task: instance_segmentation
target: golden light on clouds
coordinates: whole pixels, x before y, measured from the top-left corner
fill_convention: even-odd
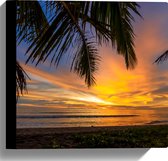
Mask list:
[[[158,19],[155,18],[151,19],[152,16],[160,17],[159,13],[154,13],[155,15],[151,14],[144,16],[144,19],[137,22],[134,27],[136,36],[135,43],[135,49],[138,60],[138,63],[134,70],[127,70],[125,66],[123,57],[121,55],[117,55],[115,50],[110,47],[105,46],[99,47],[99,52],[102,59],[96,77],[96,85],[88,89],[83,80],[74,74],[70,73],[68,69],[62,69],[62,71],[57,70],[54,72],[47,71],[27,65],[22,64],[23,68],[29,73],[32,80],[28,80],[28,89],[29,93],[24,95],[23,99],[26,100],[38,101],[49,101],[45,104],[49,106],[54,106],[54,103],[62,105],[73,104],[85,104],[92,103],[98,105],[144,106],[168,106],[168,71],[165,65],[157,65],[153,63],[157,56],[163,51],[167,49],[168,38],[162,33],[166,22],[168,21],[167,14],[162,14],[162,17]],[[50,66],[46,62],[44,66]]]
[[[93,103],[91,102],[101,105],[114,105],[114,103],[103,100],[97,97],[93,96],[86,95],[85,97],[71,97],[75,99],[74,100],[84,101],[86,102],[90,102]]]

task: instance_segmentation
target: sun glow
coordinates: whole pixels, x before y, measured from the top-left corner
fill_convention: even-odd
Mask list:
[[[138,60],[138,64],[134,70],[126,70],[125,65],[122,58],[115,53],[116,51],[106,46],[102,46],[100,49],[100,56],[102,53],[102,57],[98,73],[96,76],[96,85],[88,89],[83,80],[79,78],[74,74],[69,72],[66,68],[62,67],[60,71],[58,70],[51,72],[34,67],[30,65],[25,65],[21,63],[22,66],[32,79],[28,81],[28,94],[25,94],[23,98],[25,102],[45,102],[49,106],[51,106],[58,103],[67,105],[68,104],[74,105],[79,104],[85,105],[89,104],[100,105],[114,105],[137,106],[152,106],[159,105],[166,106],[168,105],[167,96],[168,85],[167,81],[168,77],[167,67],[163,65],[158,66],[152,63],[155,57],[157,57],[159,52],[166,50],[166,45],[168,41],[167,37],[158,33],[161,31],[159,24],[154,21],[153,22],[152,23],[150,19],[143,21],[143,25],[138,25],[134,28],[139,32],[137,32],[136,47],[136,53]],[[151,28],[151,22],[152,24],[156,23],[152,29]],[[46,66],[51,64],[46,62]]]
[[[77,97],[73,99],[75,99],[81,101],[94,103],[102,105],[114,105],[114,103],[107,101],[101,99],[94,96],[88,96],[84,97]]]

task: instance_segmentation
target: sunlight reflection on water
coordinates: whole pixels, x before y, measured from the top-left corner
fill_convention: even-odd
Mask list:
[[[105,107],[107,108],[101,107],[96,107],[92,108],[86,107],[72,107],[74,108],[68,107],[61,108],[27,107],[20,107],[18,108],[17,109],[17,128],[37,128],[42,127],[40,128],[49,127],[74,127],[97,126],[119,126],[132,125],[155,124],[168,124],[168,108],[164,107],[165,108],[145,108],[141,107],[136,108],[130,107],[131,108],[125,107]]]

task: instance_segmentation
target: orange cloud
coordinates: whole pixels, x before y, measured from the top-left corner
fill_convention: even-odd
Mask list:
[[[43,71],[37,68],[22,64],[24,68],[31,76],[33,81],[40,82],[45,82],[46,84],[55,85],[54,89],[49,89],[42,92],[36,88],[36,83],[34,83],[34,87],[30,85],[30,93],[24,96],[30,99],[47,99],[52,101],[55,97],[60,97],[61,99],[70,98],[69,103],[80,101],[89,102],[100,104],[104,104],[129,105],[137,106],[148,105],[164,105],[164,106],[168,105],[167,94],[159,92],[159,89],[168,86],[167,79],[168,81],[168,71],[162,70],[160,66],[152,63],[158,55],[167,48],[168,40],[163,34],[161,34],[164,22],[167,17],[163,15],[162,18],[156,18],[155,14],[153,19],[147,16],[142,20],[135,24],[135,32],[136,36],[135,43],[135,49],[138,60],[138,64],[134,70],[126,70],[123,57],[119,55],[117,55],[115,50],[105,46],[101,47],[99,51],[102,58],[99,69],[96,76],[97,81],[97,85],[89,89],[88,89],[84,83],[79,77],[65,69],[58,70],[54,73]],[[60,91],[58,92],[57,90],[58,86]],[[30,80],[28,83],[33,84]]]
[[[106,47],[101,48],[100,50],[102,54],[102,60],[100,68],[99,75],[97,78],[97,82],[98,86],[95,86],[94,89],[99,96],[106,100],[111,101],[117,104],[130,105],[137,105],[156,104],[155,99],[160,94],[153,94],[152,91],[153,91],[163,86],[163,87],[167,85],[168,73],[159,69],[159,65],[153,64],[154,58],[156,58],[159,53],[167,48],[168,40],[162,35],[160,33],[161,28],[159,24],[155,18],[154,20],[150,21],[145,20],[136,26],[137,35],[135,43],[136,45],[136,52],[138,59],[138,64],[134,70],[127,71],[124,65],[124,60],[121,56],[116,54],[116,51]],[[139,93],[132,95],[128,94],[133,92],[140,91]],[[159,103],[165,105],[165,101],[161,100],[160,99]],[[122,93],[128,93],[123,98]],[[114,95],[109,98],[108,95]]]

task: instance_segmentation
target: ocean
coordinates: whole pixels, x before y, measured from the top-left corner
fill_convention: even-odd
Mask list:
[[[65,107],[46,107],[18,106],[17,109],[17,113],[16,117],[17,123],[17,128],[42,128],[65,127],[80,127],[103,126],[120,126],[139,125],[162,124],[168,124],[168,107],[146,107],[148,106],[142,107],[114,106],[83,106],[85,107],[79,106],[74,107],[69,106]]]

